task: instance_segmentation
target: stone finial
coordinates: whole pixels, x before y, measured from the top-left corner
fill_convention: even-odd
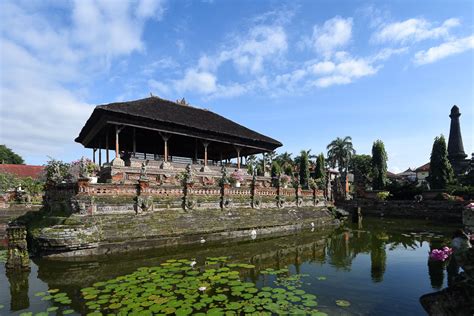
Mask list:
[[[448,158],[453,166],[455,171],[459,169],[462,162],[467,156],[464,151],[463,143],[462,138],[459,118],[461,114],[458,107],[454,105],[451,110],[451,114],[448,116],[451,118],[449,139],[448,144]]]

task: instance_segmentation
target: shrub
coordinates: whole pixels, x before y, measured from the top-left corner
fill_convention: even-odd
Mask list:
[[[378,192],[377,195],[377,199],[381,201],[383,201],[387,200],[390,195],[390,192],[386,191],[381,191],[383,192]]]
[[[66,182],[71,180],[72,176],[70,173],[70,164],[64,162],[53,158],[49,158],[51,159],[46,163],[45,168],[46,180],[50,182],[57,183]]]

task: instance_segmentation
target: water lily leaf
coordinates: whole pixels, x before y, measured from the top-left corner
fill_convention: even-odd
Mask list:
[[[31,312],[23,312],[19,315],[22,316],[31,316],[34,314]]]
[[[51,312],[55,311],[59,309],[57,306],[53,306],[48,308],[47,307],[47,312]]]
[[[50,289],[46,292],[52,293],[51,294],[59,292],[59,289]]]
[[[184,315],[188,315],[192,314],[193,310],[192,308],[188,307],[182,307],[178,309],[177,309],[175,313],[177,316]]]
[[[320,276],[316,279],[321,280],[326,280],[326,277],[322,276]]]
[[[224,294],[216,294],[218,295],[214,295],[213,298],[212,296],[213,300],[218,301],[225,301],[227,300],[227,296]]]
[[[37,297],[44,296],[47,294],[45,292],[38,292],[33,295]]]
[[[319,304],[316,301],[312,300],[306,300],[302,302],[303,305],[307,307],[315,307]]]
[[[62,313],[64,314],[62,315],[68,315],[74,313],[74,310],[70,309],[66,310],[65,309]]]
[[[54,297],[52,296],[44,296],[44,298],[43,296],[41,300],[46,301],[50,300]]]
[[[120,303],[114,303],[110,305],[109,304],[109,309],[117,309],[121,307],[123,305]]]
[[[345,300],[336,300],[336,305],[342,307],[348,307],[352,304],[349,301]]]

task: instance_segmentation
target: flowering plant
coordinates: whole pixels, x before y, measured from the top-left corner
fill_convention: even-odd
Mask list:
[[[441,249],[433,249],[430,254],[429,256],[430,258],[431,259],[435,261],[444,261],[448,259],[449,257],[453,252],[452,248],[446,247],[446,246]]]
[[[230,176],[233,181],[236,182],[243,182],[244,178],[242,172],[241,174],[240,170],[234,170],[236,171],[232,172],[231,176]]]

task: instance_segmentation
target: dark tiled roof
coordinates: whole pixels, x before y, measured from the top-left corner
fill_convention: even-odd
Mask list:
[[[94,111],[92,118],[97,111],[103,111],[116,113],[134,117],[138,120],[142,119],[182,126],[206,132],[210,132],[237,137],[254,141],[258,141],[268,143],[277,147],[283,145],[278,141],[256,132],[221,116],[208,110],[201,109],[191,106],[181,104],[153,96],[148,98],[133,101],[113,103],[97,106]],[[91,119],[88,120],[76,141],[81,142],[85,136],[86,130]]]
[[[414,171],[418,172],[422,172],[429,171],[430,169],[430,163],[427,163],[419,167]]]
[[[34,179],[37,179],[42,175],[44,168],[43,166],[26,165],[12,164],[0,164],[0,173],[7,173],[12,174],[18,177],[23,178],[30,177]]]

